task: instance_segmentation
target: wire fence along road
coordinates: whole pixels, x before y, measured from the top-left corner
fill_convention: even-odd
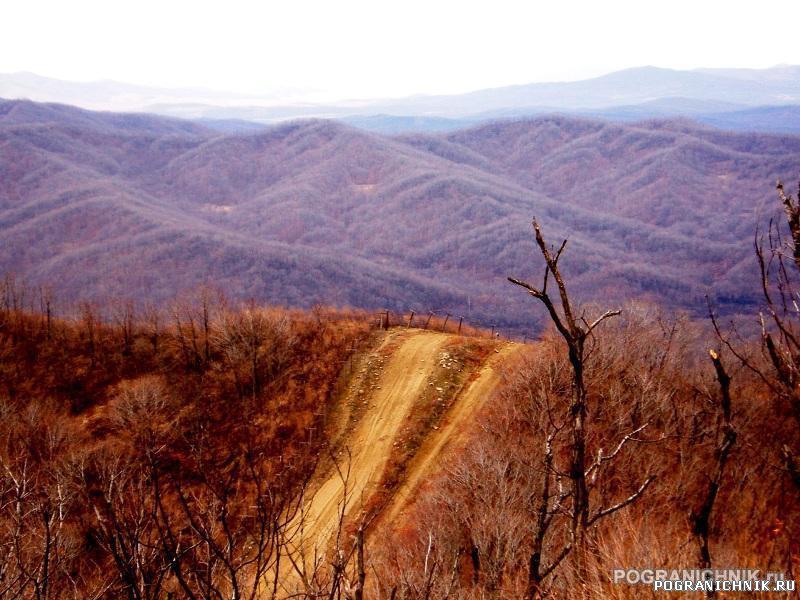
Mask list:
[[[380,329],[387,330],[392,327],[404,327],[438,331],[473,337],[504,339],[525,343],[529,340],[529,336],[521,337],[507,334],[500,330],[496,324],[480,327],[467,324],[464,316],[444,311],[418,311],[412,308],[402,314],[388,309],[372,313],[372,325]]]

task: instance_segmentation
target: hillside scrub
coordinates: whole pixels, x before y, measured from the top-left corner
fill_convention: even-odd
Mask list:
[[[325,417],[336,395],[342,365],[368,340],[369,326],[364,316],[320,309],[310,313],[246,306],[233,307],[207,293],[192,301],[177,303],[169,313],[134,314],[130,305],[111,306],[102,320],[95,308],[85,306],[74,320],[54,319],[48,309],[37,315],[19,309],[22,292],[7,279],[0,314],[0,523],[0,598],[259,598],[262,577],[275,566],[287,518],[292,514],[323,447]]]
[[[335,398],[340,370],[352,351],[369,343],[369,318],[319,310],[314,314],[248,307],[228,308],[207,296],[177,305],[171,316],[137,315],[122,304],[115,321],[86,308],[73,322],[7,309],[3,311],[2,496],[2,593],[8,598],[163,598],[274,597],[261,581],[272,581],[288,527],[325,444],[323,417]],[[570,556],[569,438],[570,366],[560,335],[551,330],[512,364],[475,424],[420,490],[400,523],[341,522],[341,557],[328,564],[342,570],[335,597],[348,598],[348,581],[359,581],[358,555],[364,564],[363,598],[524,598],[534,562],[540,576],[539,597],[572,598],[581,586],[591,598],[647,598],[647,588],[611,585],[611,568],[646,565],[681,568],[700,565],[700,538],[695,519],[705,503],[720,430],[720,390],[702,340],[714,338],[708,327],[645,304],[633,304],[604,326],[587,363],[589,493],[591,505],[602,511],[630,495],[648,475],[654,479],[641,498],[588,528],[587,577],[580,581]],[[783,419],[759,376],[722,353],[731,376],[732,419],[739,434],[709,519],[708,544],[712,563],[792,572],[798,549],[798,494],[779,458],[783,447],[797,442],[794,422]],[[766,372],[769,365],[752,346],[736,347]],[[331,590],[335,577],[320,572],[317,590]]]
[[[571,390],[569,361],[559,336],[551,331],[533,348],[488,402],[469,439],[450,457],[424,489],[402,523],[386,524],[370,553],[378,575],[371,580],[373,598],[528,598],[531,569],[537,569],[539,587],[534,597],[573,598],[584,594],[592,598],[650,598],[652,588],[611,585],[610,571],[623,567],[701,568],[696,518],[705,501],[717,454],[717,434],[723,424],[718,414],[719,392],[713,368],[697,338],[709,332],[684,318],[672,319],[650,305],[627,305],[620,320],[609,322],[595,347],[586,375],[588,386],[587,487],[593,516],[630,497],[649,476],[653,481],[638,499],[606,518],[593,521],[586,532],[589,551],[583,578],[571,560],[571,501],[569,473],[572,452],[568,424]],[[741,566],[792,573],[799,548],[800,499],[785,470],[777,462],[781,446],[796,439],[796,429],[773,410],[772,400],[756,377],[731,363],[733,417],[739,437],[720,483],[715,509],[710,516],[710,550],[713,567]]]
[[[380,332],[377,316],[316,308],[308,312],[232,304],[208,290],[163,309],[136,310],[127,302],[80,306],[70,318],[56,318],[50,293],[26,290],[5,279],[0,304],[0,598],[282,599],[280,579],[297,570],[301,598],[365,599],[641,598],[655,596],[650,587],[613,584],[611,571],[618,568],[749,568],[779,572],[794,580],[800,551],[800,495],[797,381],[800,367],[795,283],[800,267],[800,208],[781,186],[778,193],[785,216],[756,237],[756,262],[763,299],[756,337],[746,337],[719,317],[709,302],[710,319],[702,321],[644,302],[623,304],[620,312],[573,303],[557,263],[565,246],[551,248],[536,225],[536,242],[546,266],[543,286],[518,283],[544,304],[553,325],[508,363],[504,379],[484,401],[478,420],[462,432],[394,523],[376,518],[390,502],[427,430],[447,418],[447,406],[430,409],[438,382],[416,365],[417,384],[431,388],[397,426],[407,444],[392,433],[379,440],[390,451],[379,495],[350,499],[347,436],[351,423],[327,423],[355,363],[393,333]],[[328,552],[314,550],[309,573],[295,562],[293,534],[304,527],[304,509],[317,465],[331,462],[342,480],[339,516]],[[433,357],[477,368],[496,347],[496,340],[445,340],[442,333],[420,332],[438,339]],[[426,314],[418,325],[445,329],[445,323]],[[369,444],[370,423],[360,423],[362,449]],[[346,506],[357,499],[363,504],[346,519]],[[376,373],[364,373],[361,384],[374,386]],[[457,388],[464,382],[455,377],[439,382]],[[377,361],[392,360],[389,346]],[[346,418],[359,419],[356,405]]]
[[[798,362],[796,280],[800,262],[800,207],[779,183],[778,193],[785,216],[756,236],[755,250],[762,283],[761,342],[741,337],[734,326],[724,327],[709,303],[710,323],[699,323],[646,304],[628,304],[621,313],[574,306],[557,263],[566,246],[550,247],[534,219],[535,238],[545,264],[543,283],[539,287],[509,277],[543,304],[552,323],[550,331],[530,351],[527,362],[513,370],[488,403],[469,440],[447,462],[418,498],[406,522],[385,526],[373,557],[377,575],[370,583],[377,598],[642,598],[656,595],[651,587],[611,584],[612,570],[631,567],[672,569],[747,568],[778,572],[793,580],[800,546],[800,481],[797,464],[797,384]]]

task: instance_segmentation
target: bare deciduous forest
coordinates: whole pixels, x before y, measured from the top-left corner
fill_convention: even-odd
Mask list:
[[[647,298],[671,310],[687,310],[702,319],[706,294],[714,297],[721,314],[752,314],[761,294],[749,244],[758,219],[772,213],[768,182],[795,176],[800,160],[798,136],[719,131],[682,119],[620,124],[562,115],[485,124],[449,134],[381,136],[328,120],[284,123],[250,134],[224,135],[193,123],[153,116],[91,112],[67,106],[0,100],[0,273],[13,272],[33,285],[58,288],[60,302],[104,301],[109,295],[160,303],[207,283],[227,290],[233,299],[308,308],[316,304],[356,308],[451,312],[522,335],[530,332],[530,308],[505,290],[505,273],[529,277],[534,244],[527,224],[534,213],[553,235],[569,237],[572,248],[562,265],[576,300]]]
[[[552,324],[538,340],[501,357],[502,378],[481,399],[477,414],[421,472],[416,454],[441,429],[501,345],[490,333],[438,319],[417,322],[427,330],[413,336],[409,323],[391,328],[371,314],[320,308],[298,311],[232,303],[208,288],[173,303],[143,309],[125,301],[79,305],[69,314],[54,314],[58,299],[45,288],[28,289],[9,277],[3,282],[0,326],[0,598],[70,598],[340,598],[433,599],[456,598],[639,598],[654,595],[649,587],[612,584],[610,570],[621,567],[751,567],[795,577],[800,550],[800,423],[798,314],[795,285],[800,268],[800,211],[797,198],[778,186],[778,201],[786,217],[761,225],[752,259],[761,291],[760,308],[749,316],[758,334],[740,333],[708,302],[708,318],[701,319],[643,302],[612,306],[579,305],[560,264],[571,244],[549,239],[547,222],[534,221],[535,260],[544,277],[531,283],[512,277],[509,286],[533,317],[546,316]],[[396,340],[435,340],[435,365],[419,377],[420,399],[413,402],[383,469],[358,497],[356,432],[402,349]],[[314,527],[308,508],[325,473],[343,484],[330,530],[313,548],[305,541]],[[424,481],[405,494],[397,494],[411,474],[424,473]],[[423,364],[425,353],[409,359]]]

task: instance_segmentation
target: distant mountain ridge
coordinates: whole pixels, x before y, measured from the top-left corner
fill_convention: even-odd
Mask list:
[[[659,100],[640,104],[592,110],[561,111],[551,108],[528,110],[523,109],[496,111],[467,118],[452,119],[437,117],[418,117],[383,115],[356,116],[339,119],[343,122],[365,130],[386,134],[450,132],[502,120],[515,120],[556,115],[627,122],[660,119],[689,118],[696,122],[724,130],[748,132],[800,134],[800,105],[764,106],[743,108],[739,105],[713,101],[696,101],[680,98]],[[214,122],[200,121],[224,131],[236,130],[236,121],[221,120]],[[250,131],[259,126],[255,122],[250,122]]]
[[[424,97],[413,101],[426,110],[444,116],[467,116],[494,110],[522,109],[531,110],[551,109],[570,110],[600,109],[624,105],[645,103],[664,98],[686,98],[696,100],[721,101],[748,106],[795,103],[800,102],[800,67],[791,67],[791,77],[775,78],[770,69],[753,72],[751,78],[733,77],[723,74],[724,69],[709,73],[694,71],[682,71],[652,67],[637,67],[582,81],[558,83],[537,83],[484,90],[453,96],[438,96]],[[780,67],[781,73],[785,73],[786,67]]]
[[[437,310],[519,330],[530,322],[531,306],[507,289],[506,274],[537,278],[529,218],[538,216],[550,238],[571,238],[565,262],[571,285],[579,297],[619,303],[627,298],[651,298],[671,307],[698,310],[705,294],[717,295],[726,311],[751,305],[758,296],[750,244],[758,215],[773,208],[772,186],[777,178],[792,179],[800,170],[800,137],[725,133],[682,120],[627,124],[566,117],[500,122],[446,134],[385,137],[329,121],[294,122],[247,134],[225,134],[192,123],[144,115],[121,115],[19,101],[0,101],[0,272],[14,271],[32,283],[52,286],[62,297],[74,299],[109,296],[160,300],[203,283],[212,283],[236,297],[296,306],[320,303],[398,310]]]
[[[149,108],[160,103],[175,105],[186,103],[202,103],[239,104],[247,102],[275,103],[279,96],[233,93],[215,90],[194,88],[165,88],[132,84],[109,80],[81,82],[61,80],[42,76],[28,72],[0,74],[0,97],[11,99],[25,99],[41,102],[53,102],[73,105],[94,110],[123,111],[145,111]],[[285,94],[279,97],[292,99],[293,94]]]
[[[747,130],[747,112],[728,120],[719,114],[765,107],[790,107],[800,104],[800,67],[783,65],[767,69],[703,69],[684,71],[652,67],[636,67],[581,81],[525,84],[452,95],[426,96],[379,100],[356,100],[322,104],[293,100],[291,96],[250,96],[203,90],[167,90],[109,82],[76,83],[59,81],[30,74],[0,74],[0,97],[72,104],[96,109],[141,111],[183,118],[204,120],[226,131],[243,129],[243,122],[269,123],[300,118],[335,118],[384,133],[397,133],[405,131],[444,131],[494,119],[560,113],[620,119],[707,115],[708,122]],[[764,111],[753,117],[753,123],[770,131],[794,132],[800,128],[794,112],[788,124]]]

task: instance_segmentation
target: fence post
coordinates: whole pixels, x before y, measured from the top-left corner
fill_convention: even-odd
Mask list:
[[[446,331],[446,327],[448,320],[451,315],[450,313],[446,313],[446,315],[443,326],[442,327],[442,332],[444,332]]]
[[[385,330],[387,330],[388,331],[390,326],[389,322],[390,316],[390,311],[387,309],[385,313]]]
[[[427,330],[433,315],[434,315],[434,312],[433,311],[429,311],[429,315],[424,327],[424,329],[426,329]]]
[[[458,331],[457,332],[459,336],[461,333],[462,325],[464,316],[460,316],[459,319]]]
[[[409,321],[407,327],[408,328],[410,328],[412,324],[415,313],[415,311],[411,310]]]

